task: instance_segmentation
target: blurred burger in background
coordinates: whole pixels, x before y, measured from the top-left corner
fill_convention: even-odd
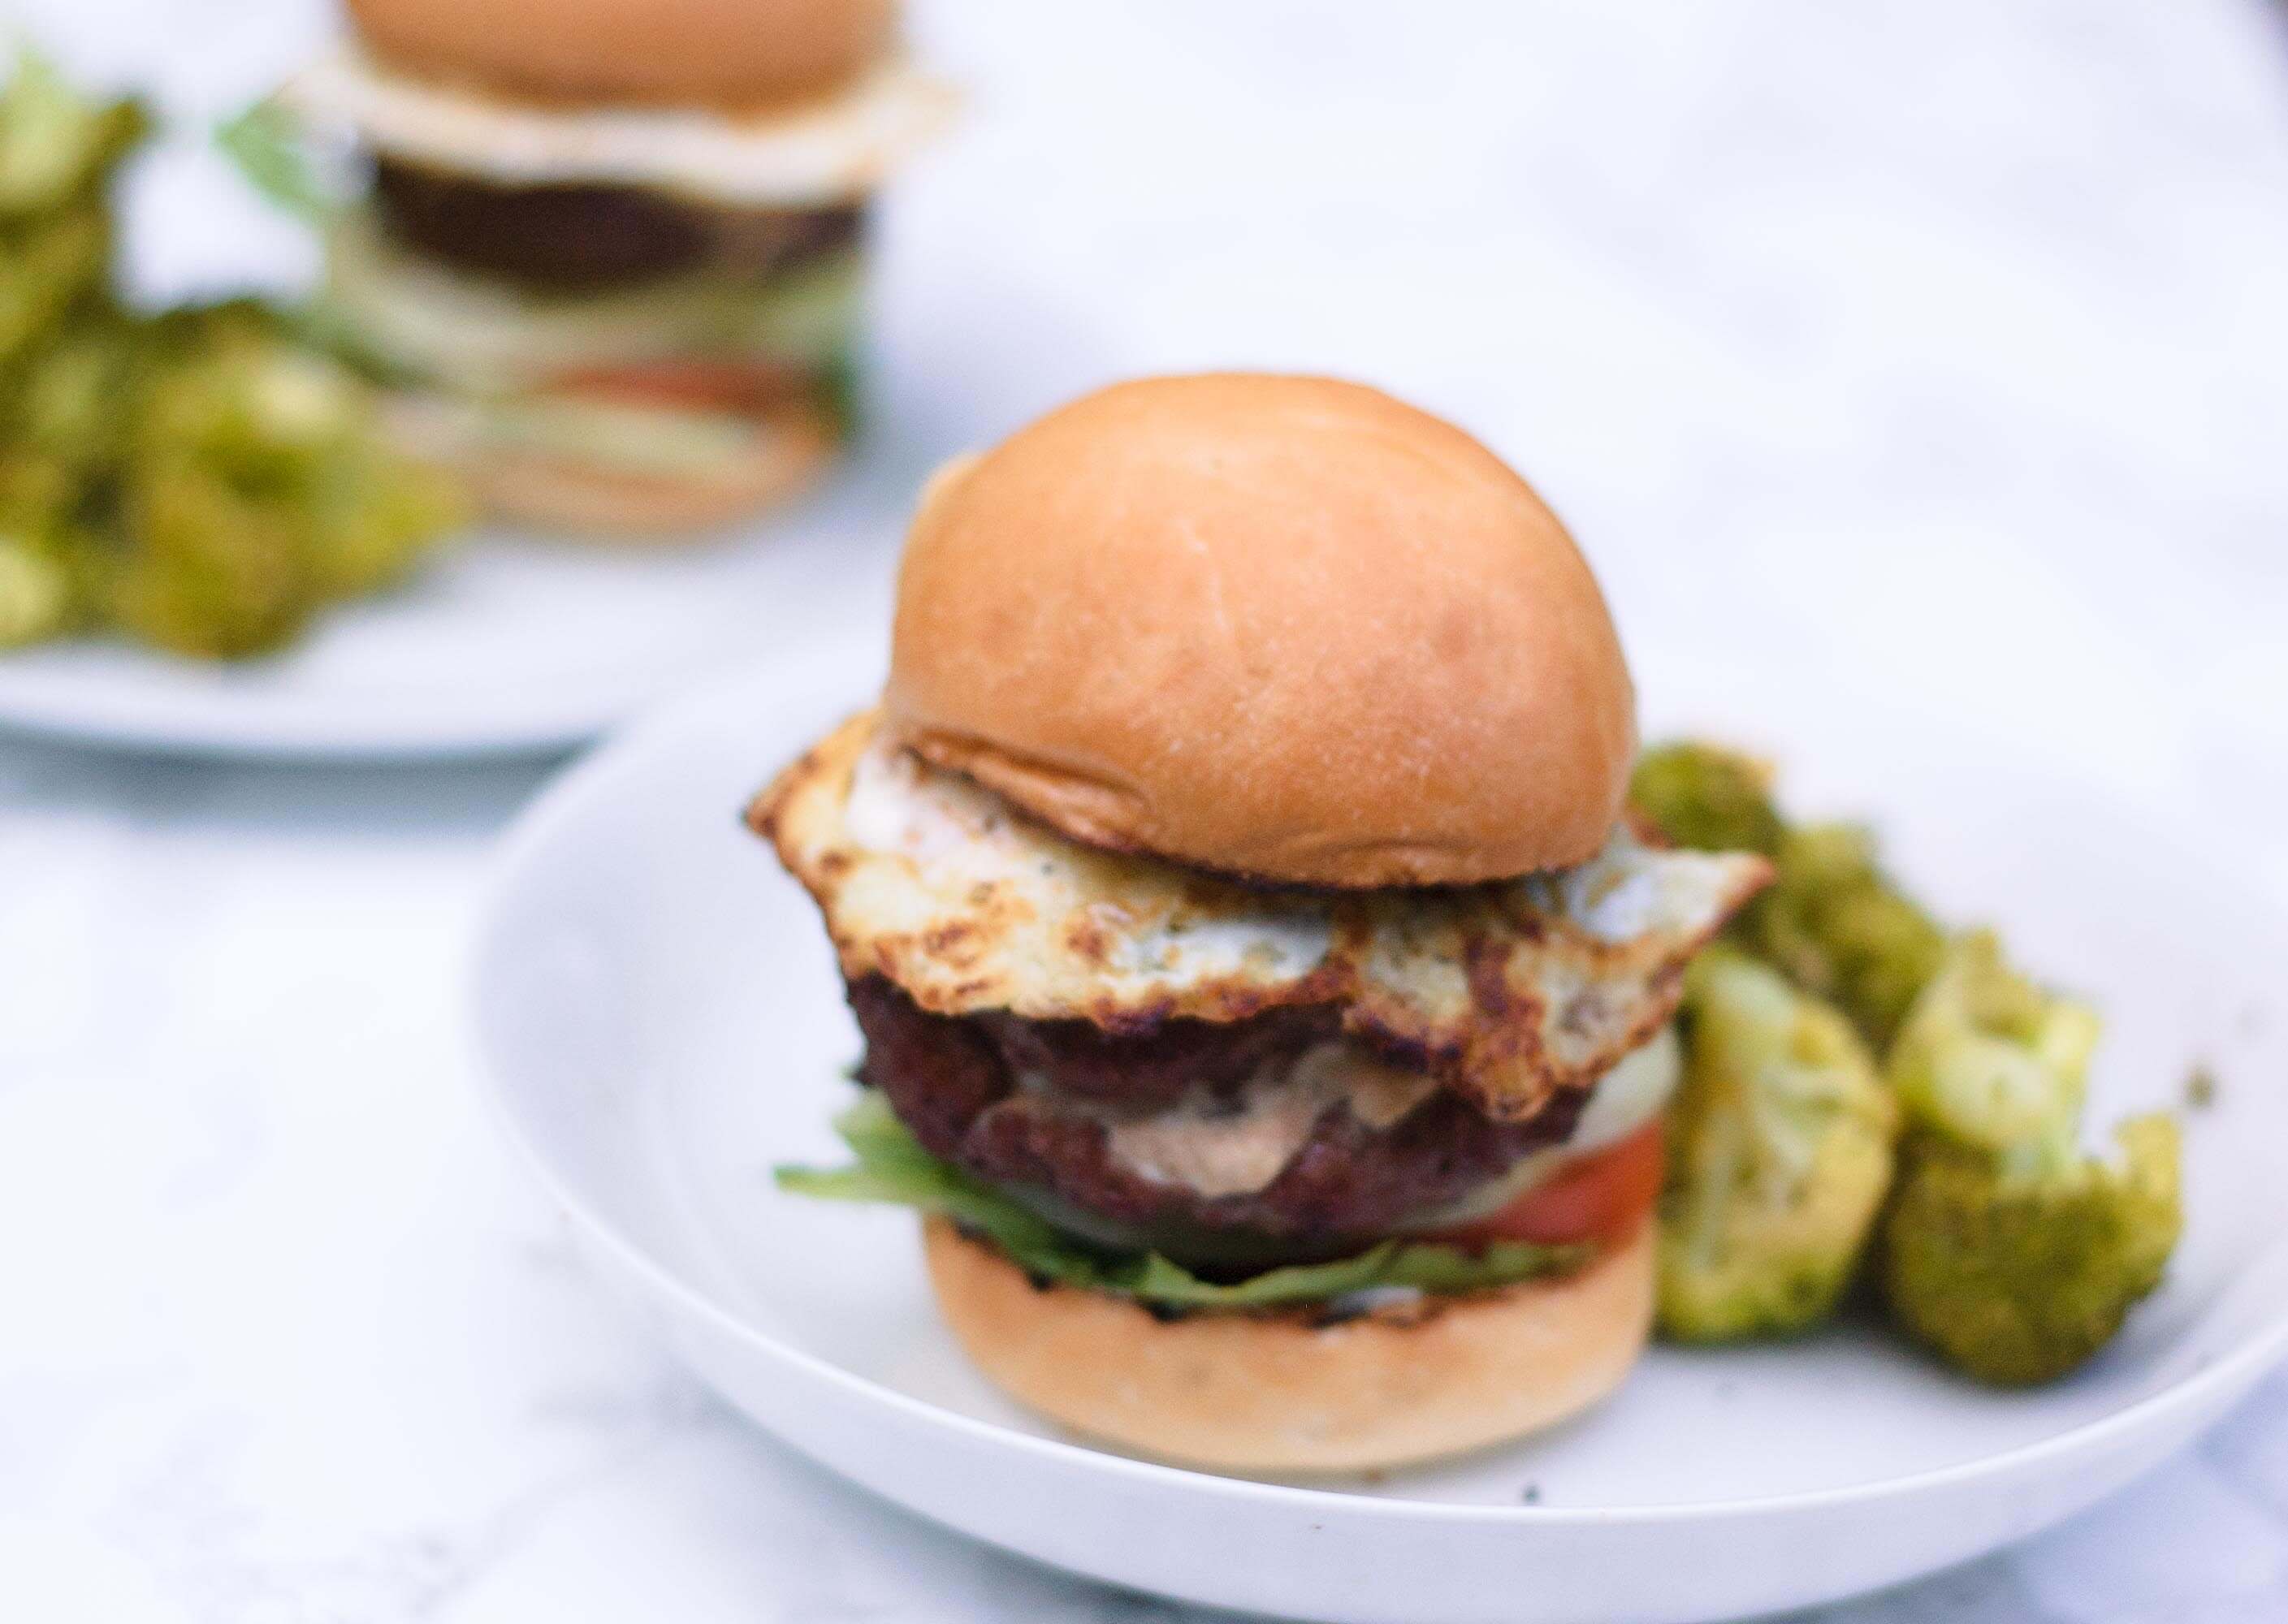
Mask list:
[[[820,907],[863,1042],[861,1100],[838,1123],[854,1163],[780,1170],[785,1189],[919,1208],[931,1286],[960,1345],[1013,1397],[1075,1430],[1140,1454],[1224,1470],[1291,1472],[1382,1468],[1474,1448],[1552,1424],[1602,1398],[1633,1365],[1653,1319],[1663,1108],[1680,1075],[1674,1015],[1688,961],[1769,875],[1755,854],[1670,852],[1647,841],[1624,804],[1635,739],[1633,685],[1598,584],[1568,532],[1523,479],[1464,432],[1369,387],[1321,378],[1230,374],[1137,380],[1072,402],[932,480],[906,540],[883,701],[818,742],[756,799],[750,819]]]
[[[393,421],[411,448],[459,470],[485,503],[504,517],[552,527],[629,535],[708,527],[770,504],[808,484],[849,433],[869,200],[895,162],[943,123],[952,97],[901,57],[894,0],[347,0],[355,38],[344,52],[306,71],[228,133],[229,145],[258,181],[324,211],[329,263],[319,313],[331,340],[392,385]],[[300,155],[314,131],[342,137],[356,185],[315,186]]]

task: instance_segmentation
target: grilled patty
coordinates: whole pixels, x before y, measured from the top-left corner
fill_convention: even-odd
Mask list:
[[[383,157],[376,162],[375,208],[385,229],[401,242],[451,267],[544,291],[590,292],[646,283],[705,266],[761,278],[858,241],[864,213],[861,205],[776,210],[719,208],[635,186],[581,184],[507,186]]]
[[[1569,1092],[1526,1123],[1497,1123],[1459,1095],[1440,1089],[1386,1126],[1371,1127],[1339,1103],[1321,1112],[1296,1152],[1266,1185],[1243,1193],[1213,1195],[1144,1173],[1113,1153],[1108,1120],[1174,1109],[1177,1101],[1236,1093],[1241,1084],[1338,1037],[1337,1018],[1329,1010],[1282,1010],[1229,1024],[1172,1019],[1143,1035],[1109,1035],[1079,1022],[1027,1022],[1005,1014],[957,1018],[927,1013],[884,977],[866,977],[846,989],[868,1046],[860,1073],[931,1153],[1031,1201],[1080,1232],[1110,1240],[1148,1235],[1153,1247],[1187,1264],[1259,1265],[1339,1256],[1385,1237],[1402,1220],[1451,1202],[1571,1131],[1580,1097]]]

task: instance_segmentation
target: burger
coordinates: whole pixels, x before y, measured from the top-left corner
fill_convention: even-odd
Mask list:
[[[347,0],[355,44],[291,80],[270,107],[297,131],[346,133],[361,188],[353,205],[330,212],[322,312],[336,340],[394,386],[393,421],[412,448],[461,471],[480,497],[505,517],[564,529],[669,533],[714,525],[788,496],[817,475],[847,432],[869,200],[897,159],[932,132],[948,111],[948,93],[899,55],[894,0]]]
[[[1084,1436],[1150,1457],[1231,1471],[1307,1472],[1393,1466],[1506,1439],[1578,1412],[1622,1382],[1650,1326],[1661,1110],[1679,1071],[1671,1021],[1686,960],[1768,876],[1759,856],[1666,850],[1623,806],[1635,741],[1631,678],[1598,584],[1565,529],[1524,480],[1460,430],[1366,386],[1309,377],[1220,374],[1131,382],[1076,400],[938,475],[923,493],[901,563],[889,676],[878,704],[823,738],[754,800],[748,817],[822,912],[863,1043],[861,1101],[842,1121],[855,1166],[781,1170],[792,1190],[914,1205],[939,1308],[967,1355],[1015,1399]]]

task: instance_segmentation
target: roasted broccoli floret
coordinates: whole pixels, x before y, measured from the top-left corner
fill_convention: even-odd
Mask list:
[[[1659,1327],[1671,1339],[1707,1343],[1791,1334],[1808,1328],[1829,1313],[1849,1280],[1890,1182],[1899,1112],[1865,1047],[1842,1015],[1737,951],[1718,946],[1703,954],[1688,970],[1683,1013],[1688,1059],[1682,1085],[1672,1108],[1669,1174],[1661,1200]]]
[[[80,630],[123,629],[170,650],[211,657],[256,653],[286,641],[326,604],[393,581],[436,536],[465,517],[461,495],[441,472],[408,462],[384,445],[369,387],[250,302],[148,316],[125,310],[111,291],[109,181],[148,126],[138,104],[85,98],[37,58],[24,57],[0,91],[0,647]]]
[[[1957,939],[1902,1023],[1887,1061],[1887,1077],[1913,1121],[1963,1145],[2026,1158],[2049,1155],[2072,1146],[2078,1132],[2089,1064],[2101,1026],[2093,1010],[2046,991],[2008,966],[1994,932],[1976,930]]]
[[[2087,1359],[2117,1332],[2130,1307],[2157,1287],[2181,1227],[2178,1129],[2166,1117],[2139,1118],[2119,1130],[2124,1157],[2117,1164],[2086,1157],[2079,1148],[2086,1074],[2100,1022],[2088,1008],[2048,992],[2011,969],[1990,931],[1962,936],[1903,1021],[1887,1066],[1888,1078],[1913,1126],[1904,1150],[1898,1191],[1884,1226],[1883,1286],[1902,1327],[1964,1372],[1995,1383],[2026,1384],[2058,1377]]]
[[[139,100],[95,101],[72,87],[48,59],[32,51],[20,51],[0,99],[0,221],[11,222],[61,209],[97,191],[117,162],[149,131],[148,112]]]
[[[2133,1119],[2117,1129],[2121,1159],[2021,1162],[1918,1129],[1903,1147],[1899,1188],[1884,1225],[1882,1280],[1889,1305],[1900,1326],[1955,1367],[1980,1380],[2004,1385],[2030,1385],[2062,1376],[2089,1359],[2118,1332],[2131,1307],[2157,1287],[2181,1231],[2179,1132],[2173,1120],[2154,1115]]]
[[[112,233],[104,191],[118,163],[146,133],[148,122],[139,104],[129,100],[101,104],[78,94],[43,58],[22,52],[0,97],[0,366],[19,366],[64,325],[87,309],[109,304],[108,264]]]
[[[16,646],[67,632],[87,622],[94,595],[93,579],[105,551],[98,534],[115,491],[107,471],[115,464],[131,396],[120,368],[115,322],[83,316],[67,334],[44,336],[43,343],[5,372],[10,388],[0,388],[0,647]]]
[[[459,494],[444,477],[386,452],[376,434],[366,386],[337,365],[284,342],[256,311],[230,307],[181,319],[148,379],[126,475],[126,512],[134,543],[122,554],[110,603],[120,622],[159,646],[195,654],[235,656],[281,644],[326,603],[388,583],[408,569],[439,533],[461,519]]]
[[[1698,851],[1745,850],[1770,857],[1777,854],[1785,828],[1770,796],[1770,773],[1765,764],[1745,756],[1702,742],[1684,741],[1656,747],[1642,755],[1631,779],[1631,798],[1677,844]]]
[[[1801,986],[1839,1005],[1878,1053],[1885,1052],[1904,1013],[1938,967],[1945,945],[1943,934],[1928,915],[1894,884],[1877,862],[1872,837],[1862,828],[1819,823],[1789,829],[1776,857],[1776,879],[1736,922],[1738,938]]]
[[[1937,967],[1945,942],[1939,927],[1880,868],[1868,832],[1841,824],[1788,826],[1770,796],[1768,770],[1751,757],[1704,743],[1688,742],[1658,747],[1643,757],[1632,782],[1633,798],[1673,840],[1690,848],[1753,850],[1774,859],[1776,880],[1732,922],[1728,939],[1777,967],[1799,986],[1841,1007],[1868,1042],[1882,1052],[1906,1009]]]
[[[68,572],[52,550],[30,536],[0,530],[0,648],[17,646],[52,636],[65,624],[70,613],[72,595]]]
[[[2157,1284],[2180,1230],[2178,1133],[2166,1119],[2143,1118],[2123,1128],[2120,1161],[2093,1160],[2080,1151],[2085,1076],[2100,1025],[2091,1010],[2046,991],[2010,969],[1991,933],[1973,931],[1950,943],[1936,923],[1882,871],[1867,831],[1842,824],[1789,826],[1775,808],[1761,764],[1709,745],[1677,744],[1648,753],[1632,782],[1634,800],[1682,844],[1753,849],[1773,857],[1776,877],[1691,970],[1684,1009],[1690,1060],[1676,1108],[1669,1185],[1663,1197],[1661,1330],[1674,1339],[1714,1341],[1797,1329],[1823,1315],[1847,1283],[1872,1215],[1890,1182],[1897,1118],[1910,1124],[1881,1236],[1879,1276],[1895,1317],[1908,1333],[1970,1374],[1998,1383],[2033,1383],[2070,1371],[2116,1335],[2129,1308]],[[1870,1100],[1864,1040],[1886,1062]]]

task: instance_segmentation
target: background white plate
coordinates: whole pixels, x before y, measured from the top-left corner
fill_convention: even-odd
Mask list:
[[[171,754],[294,760],[373,761],[560,750],[582,743],[662,699],[826,625],[882,626],[887,582],[912,495],[937,460],[1005,429],[1063,392],[1069,373],[1001,338],[1022,313],[1038,337],[1048,305],[1005,278],[979,287],[966,252],[914,237],[894,196],[884,195],[871,234],[862,403],[865,429],[838,473],[809,497],[705,537],[618,545],[476,527],[399,590],[329,611],[295,646],[273,657],[222,664],[176,659],[116,643],[74,643],[0,653],[0,727],[84,743]],[[207,130],[338,42],[338,7],[268,0],[250,9],[137,8],[133,26],[68,5],[36,6],[38,35],[90,83],[145,86],[165,99],[172,122],[124,182],[123,269],[131,293],[152,301],[210,298],[255,289],[298,297],[318,273],[314,235],[255,194],[212,149]],[[1056,352],[1084,365],[1094,346],[1066,342]]]
[[[2288,1105],[2244,1082],[2189,1121],[2190,1229],[2170,1283],[2104,1359],[2070,1382],[2023,1396],[1972,1390],[1863,1329],[1843,1328],[1799,1346],[1717,1353],[1654,1350],[1614,1403],[1556,1433],[1434,1470],[1299,1485],[1203,1477],[1070,1444],[998,1398],[962,1361],[931,1312],[907,1215],[782,1198],[766,1176],[773,1161],[836,1154],[826,1123],[857,1045],[814,911],[735,817],[750,791],[871,686],[865,661],[811,651],[682,704],[576,770],[532,812],[514,843],[477,954],[473,1013],[506,1121],[610,1271],[689,1362],[762,1423],[823,1462],[926,1515],[1032,1557],[1117,1582],[1212,1604],[1342,1620],[1686,1620],[1803,1605],[1892,1582],[1987,1550],[2053,1523],[2149,1467],[2252,1385],[2288,1341],[2288,1192],[2271,1168]],[[1819,702],[1819,685],[1776,685],[1706,669],[1647,693],[1758,693],[1759,734],[1782,748],[1812,804],[1879,808],[1899,863],[1950,913],[1998,918],[2026,961],[2101,998],[2111,1021],[2094,1088],[2096,1114],[2175,1098],[2196,1058],[2246,1080],[2284,1073],[2275,988],[2284,937],[2222,849],[2126,811],[2104,791],[1946,730]]]

